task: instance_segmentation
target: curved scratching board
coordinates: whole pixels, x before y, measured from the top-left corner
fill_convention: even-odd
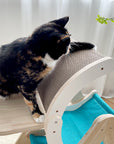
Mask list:
[[[48,109],[50,104],[58,90],[62,87],[63,84],[77,72],[87,65],[93,62],[102,58],[103,58],[102,56],[95,51],[95,49],[90,49],[92,50],[85,50],[72,53],[69,54],[61,57],[52,73],[47,76],[41,83],[38,88],[39,93],[43,104],[46,112]]]
[[[76,99],[78,96],[79,91],[83,88],[90,82],[91,82],[99,77],[111,72],[114,68],[114,60],[108,57],[104,57],[102,56],[93,49],[89,50],[86,50],[80,51],[67,55],[63,56],[58,62],[55,68],[41,83],[38,88],[39,94],[40,96],[46,112],[47,113],[45,119],[44,126],[46,133],[47,142],[50,144],[56,143],[57,144],[63,144],[62,141],[61,133],[62,127],[62,117],[64,113],[65,109],[74,96],[75,96]]]
[[[18,99],[12,99],[0,102],[0,135],[12,134],[13,133],[40,129],[45,128],[47,134],[48,140],[48,142],[50,137],[51,142],[53,137],[53,143],[55,143],[55,139],[56,137],[60,137],[61,131],[61,122],[60,117],[62,117],[62,115],[65,109],[64,109],[73,97],[78,91],[80,87],[80,91],[83,87],[84,87],[87,82],[87,81],[94,80],[98,77],[110,72],[114,69],[114,60],[108,57],[104,58],[98,53],[93,49],[89,50],[85,50],[76,52],[68,55],[62,56],[60,60],[58,62],[55,68],[41,83],[38,88],[39,93],[46,112],[47,112],[45,119],[45,122],[39,124],[34,122],[26,104],[25,104],[22,96],[20,99],[18,94]],[[58,132],[53,136],[52,128],[56,129],[57,127]],[[54,125],[54,120],[58,120],[58,124]],[[56,107],[57,105],[57,111],[59,106],[59,113],[56,113]],[[82,82],[81,83],[79,88],[78,86],[78,82]],[[103,66],[105,70],[101,71],[101,69]],[[67,100],[65,102],[65,100],[66,95],[67,96]],[[72,85],[72,83],[75,89],[75,91],[72,86]],[[57,141],[56,143],[62,143]],[[51,116],[53,116],[53,120],[52,118]],[[86,75],[87,77],[84,76]]]

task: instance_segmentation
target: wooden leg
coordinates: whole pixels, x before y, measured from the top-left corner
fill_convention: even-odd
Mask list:
[[[30,144],[30,140],[26,135],[26,133],[22,133],[15,144]]]
[[[96,118],[92,126],[84,136],[79,143],[80,144],[99,144],[103,141],[106,144],[113,144],[114,142],[114,116],[110,114],[104,114],[106,115],[102,115]]]
[[[44,129],[39,129],[41,130],[37,130],[26,132],[26,135],[29,139],[29,135],[32,134],[36,136],[45,136],[46,134]]]
[[[45,134],[45,133],[44,129],[40,129],[42,130],[31,131],[24,133],[22,133],[18,139],[15,144],[30,144],[30,140],[29,135],[32,134],[36,135],[37,136],[44,136]]]
[[[114,119],[111,118],[108,122],[106,130],[105,138],[104,139],[104,143],[107,144],[113,144],[114,142]]]

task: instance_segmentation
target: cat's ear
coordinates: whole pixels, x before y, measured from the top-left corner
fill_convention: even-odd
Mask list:
[[[65,26],[69,20],[69,17],[64,17],[50,22],[51,23],[55,23],[63,27],[65,27]]]

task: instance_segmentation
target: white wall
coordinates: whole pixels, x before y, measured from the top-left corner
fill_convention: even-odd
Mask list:
[[[0,45],[10,42],[16,39],[17,38],[26,36],[30,35],[35,28],[41,24],[42,24],[51,20],[64,16],[70,16],[70,20],[67,26],[68,29],[72,35],[72,38],[76,40],[77,41],[86,41],[94,43],[98,46],[98,51],[100,51],[103,55],[114,56],[114,24],[112,23],[107,24],[109,25],[103,25],[99,24],[96,20],[97,15],[100,14],[103,16],[108,17],[114,17],[114,1],[110,0],[0,0]],[[102,94],[106,95],[110,94],[111,96],[114,92],[114,87],[113,89],[114,81],[114,73],[113,73],[107,77],[106,83],[104,83],[104,78],[100,79],[93,85],[98,88],[103,92],[103,89],[105,86],[104,93]]]

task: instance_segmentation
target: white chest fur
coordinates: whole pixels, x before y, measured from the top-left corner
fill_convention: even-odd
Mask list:
[[[52,68],[52,70],[55,66],[58,60],[55,60],[51,58],[48,54],[46,54],[43,60],[44,64],[47,64],[47,66]]]

